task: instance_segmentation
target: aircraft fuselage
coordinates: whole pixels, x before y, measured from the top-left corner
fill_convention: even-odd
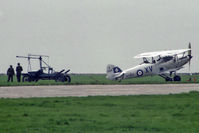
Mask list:
[[[183,57],[178,59],[179,58],[174,58],[168,61],[164,62],[163,59],[158,61],[154,63],[143,63],[135,67],[125,70],[120,74],[121,79],[132,78],[134,78],[146,76],[151,76],[167,72],[174,72],[180,69],[187,63],[188,63],[191,58],[192,57],[186,56]]]

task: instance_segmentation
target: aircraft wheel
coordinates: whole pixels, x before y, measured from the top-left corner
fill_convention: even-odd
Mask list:
[[[176,81],[181,81],[181,77],[176,75],[177,76],[174,76],[173,80]]]
[[[166,76],[165,81],[172,81],[172,78],[168,77],[167,78]]]

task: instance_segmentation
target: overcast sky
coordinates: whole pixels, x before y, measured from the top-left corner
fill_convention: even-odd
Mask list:
[[[0,0],[0,73],[6,73],[7,69],[11,63],[15,68],[18,61],[21,63],[26,73],[27,69],[27,63],[25,59],[17,59],[15,55],[40,54],[49,55],[50,59],[49,63],[58,71],[64,68],[70,68],[72,73],[105,73],[107,64],[115,64],[125,69],[136,65],[142,61],[132,58],[136,55],[143,52],[149,52],[162,50],[179,49],[187,48],[190,41],[192,43],[193,53],[193,58],[191,67],[193,72],[198,72],[199,58],[199,0],[110,0]],[[185,67],[181,72],[187,72],[189,67]]]

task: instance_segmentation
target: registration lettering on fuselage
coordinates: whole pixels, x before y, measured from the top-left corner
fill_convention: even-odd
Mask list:
[[[145,67],[146,74],[147,73],[154,71],[152,70],[152,66],[148,66],[150,67]]]

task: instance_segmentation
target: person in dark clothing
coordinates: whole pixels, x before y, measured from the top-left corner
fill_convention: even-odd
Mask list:
[[[21,82],[21,73],[23,70],[22,65],[21,67],[19,62],[18,65],[16,68],[16,72],[17,82]]]
[[[11,82],[9,81],[13,82],[13,76],[15,73],[14,74],[14,70],[11,64],[7,71],[8,78],[7,82]]]

